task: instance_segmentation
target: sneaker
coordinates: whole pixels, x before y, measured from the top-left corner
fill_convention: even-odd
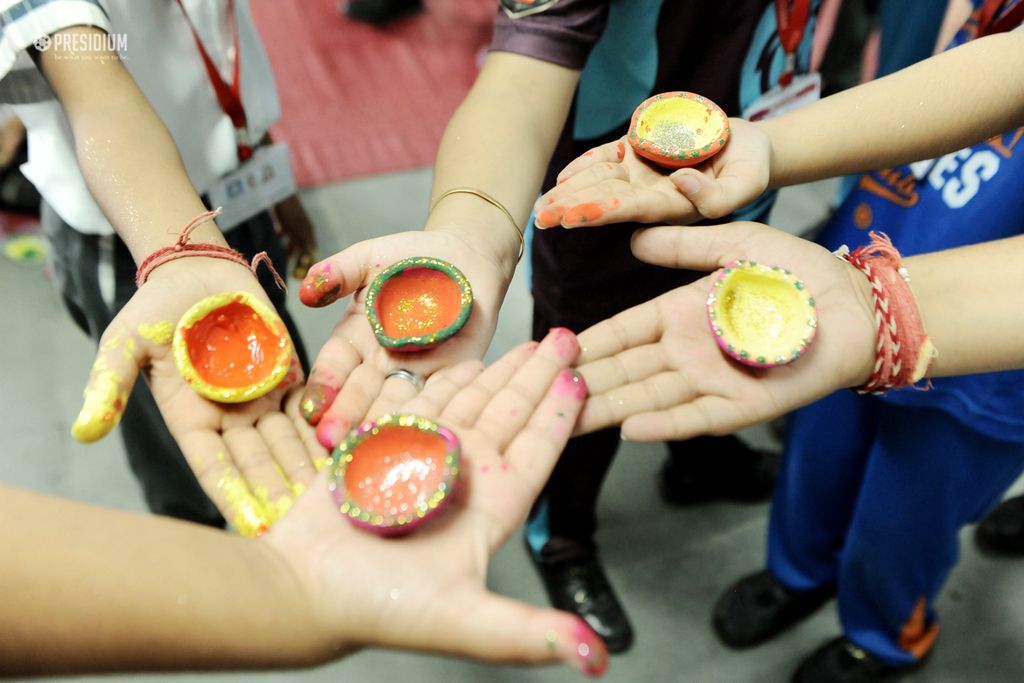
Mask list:
[[[573,613],[581,617],[596,634],[601,637],[610,653],[622,653],[630,648],[634,639],[632,627],[596,556],[550,563],[538,559],[528,549],[528,554],[542,580],[551,604],[555,608]]]
[[[835,595],[834,585],[830,585],[811,591],[794,591],[784,586],[766,569],[742,579],[726,591],[718,600],[713,611],[713,627],[720,640],[729,647],[738,649],[751,647],[770,639],[811,615]]]
[[[919,668],[924,661],[909,665],[892,665],[887,663],[854,644],[845,637],[840,637],[826,643],[804,660],[791,679],[792,683],[872,683],[895,680]]]
[[[1016,496],[1003,501],[988,514],[977,527],[975,531],[975,540],[978,547],[983,551],[994,554],[1013,556],[1024,556],[1024,496]]]
[[[660,492],[664,502],[679,506],[724,499],[740,502],[761,502],[769,499],[773,494],[779,471],[780,455],[752,449],[735,436],[701,437],[689,440],[685,452],[670,453],[660,472]]]

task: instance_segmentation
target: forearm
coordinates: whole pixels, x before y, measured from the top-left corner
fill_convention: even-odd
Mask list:
[[[179,230],[192,218],[205,209],[187,175],[173,139],[115,53],[99,54],[95,52],[72,54],[57,48],[62,44],[55,41],[53,49],[40,53],[41,67],[63,106],[74,135],[77,154],[84,178],[97,203],[138,262],[154,251],[173,243]],[[193,233],[192,241],[225,244],[224,238],[213,222],[207,222]],[[76,26],[67,32],[98,33],[97,29]]]
[[[1024,289],[1024,270],[1014,265],[1024,258],[1024,235],[1012,238],[951,250],[906,258],[905,265],[911,277],[911,285],[919,305],[926,330],[939,353],[929,371],[929,376],[944,376],[1020,368],[1024,368],[1024,314],[1020,294]]]
[[[559,135],[564,126],[579,72],[539,60],[511,53],[497,52],[490,55],[469,94],[448,123],[438,153],[431,196],[431,204],[446,190],[457,187],[472,187],[490,194],[508,209],[521,229],[525,225]],[[503,213],[479,198],[468,194],[452,194],[441,201],[431,213],[426,225],[427,230],[441,229],[456,232],[498,259],[510,275],[520,246],[519,238]]]
[[[13,674],[145,670],[188,670],[309,665],[327,659],[330,647],[302,597],[303,591],[280,558],[264,543],[237,538],[208,528],[157,517],[146,517],[45,496],[0,485],[0,542],[8,550],[0,567],[0,584],[6,587],[0,613],[0,671]]]
[[[832,96],[792,112],[757,124],[772,140],[771,185],[777,187],[936,157],[962,148],[1024,124],[1024,82],[1019,65],[1024,62],[1024,31],[1013,31],[976,40],[891,75]]]

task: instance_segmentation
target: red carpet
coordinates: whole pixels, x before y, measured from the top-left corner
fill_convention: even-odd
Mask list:
[[[289,142],[299,187],[308,187],[345,179],[431,165],[444,126],[476,77],[478,51],[488,43],[497,4],[494,0],[427,0],[425,13],[380,30],[348,20],[338,11],[338,0],[251,0],[252,11],[273,65],[282,104],[282,119],[273,132],[277,139]]]

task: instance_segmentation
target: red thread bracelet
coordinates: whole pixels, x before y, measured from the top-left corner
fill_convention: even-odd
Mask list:
[[[171,261],[186,257],[199,256],[228,260],[249,268],[255,276],[258,266],[262,263],[266,263],[279,288],[286,289],[285,283],[274,267],[266,251],[256,254],[250,263],[242,253],[229,247],[208,243],[189,243],[190,235],[199,225],[220,215],[222,209],[218,208],[214,210],[201,213],[191,220],[181,231],[175,244],[157,250],[144,259],[139,266],[136,275],[136,286],[141,287],[155,268]]]
[[[917,303],[909,284],[909,275],[901,262],[901,256],[885,233],[870,232],[871,242],[850,253],[837,253],[865,274],[870,284],[877,328],[876,343],[876,359],[872,375],[866,384],[855,389],[858,393],[881,393],[889,389],[913,385],[924,377],[937,351],[927,336]]]

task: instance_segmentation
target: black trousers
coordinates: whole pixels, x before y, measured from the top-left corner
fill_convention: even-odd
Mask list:
[[[80,329],[97,342],[113,318],[137,290],[134,283],[136,265],[126,245],[116,236],[91,235],[78,232],[59,217],[53,209],[44,203],[41,212],[42,226],[51,248],[56,286],[69,314]],[[201,488],[166,426],[146,382],[140,381],[135,384],[120,424],[120,431],[130,465],[151,512],[223,528],[224,519]],[[264,212],[235,227],[225,235],[229,244],[250,259],[256,253],[265,250],[279,269],[286,266],[286,254],[269,214]],[[278,289],[268,271],[264,267],[259,274],[259,280],[288,328],[304,368],[308,367],[307,356],[294,322],[285,307],[285,293]]]

